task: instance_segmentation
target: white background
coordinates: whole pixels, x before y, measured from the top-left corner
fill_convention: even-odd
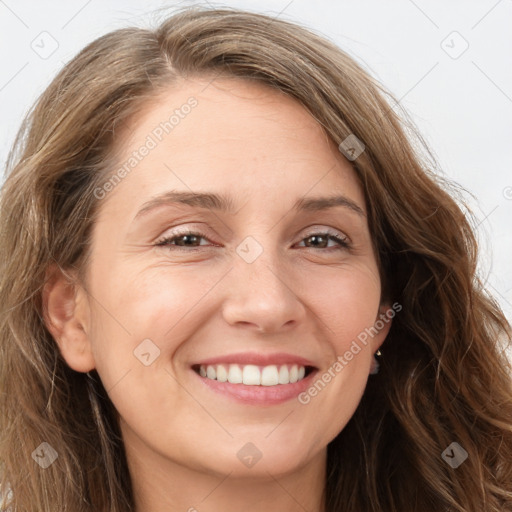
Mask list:
[[[403,0],[377,1],[294,0],[214,2],[209,5],[241,7],[300,23],[329,38],[350,54],[372,74],[382,81],[410,114],[440,163],[444,174],[460,183],[468,192],[467,199],[479,220],[478,233],[481,244],[481,260],[480,273],[508,316],[512,320],[512,65],[512,0],[449,1]],[[114,0],[107,1],[95,0],[52,1],[0,0],[0,164],[3,170],[8,151],[24,114],[62,66],[89,42],[107,32],[130,25],[154,27],[166,12],[154,13],[156,8],[190,5],[198,2]],[[51,55],[37,55],[52,50],[57,47]],[[467,43],[469,48],[458,56]]]

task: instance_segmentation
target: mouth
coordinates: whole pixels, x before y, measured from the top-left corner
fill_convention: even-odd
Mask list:
[[[241,404],[250,405],[269,406],[282,403],[289,400],[295,399],[312,384],[314,376],[319,370],[309,360],[288,354],[277,354],[267,355],[251,353],[247,353],[209,359],[191,365],[192,372],[209,395],[208,400],[212,399],[211,391],[222,398]]]

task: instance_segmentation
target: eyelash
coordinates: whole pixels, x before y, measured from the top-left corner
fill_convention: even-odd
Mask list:
[[[201,248],[201,246],[187,248],[186,246],[177,246],[172,243],[178,239],[187,236],[193,236],[209,240],[203,233],[187,230],[176,233],[171,236],[165,237],[156,242],[155,246],[167,247],[171,250],[188,251],[188,252],[197,250]],[[339,244],[338,247],[319,248],[326,252],[351,249],[351,245],[346,237],[342,238],[329,231],[325,232],[314,232],[307,235],[301,240],[301,242],[314,236],[322,236],[334,241]],[[315,249],[313,246],[309,249]]]

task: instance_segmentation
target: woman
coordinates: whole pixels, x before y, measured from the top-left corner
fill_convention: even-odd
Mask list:
[[[62,70],[38,101],[15,145],[1,199],[1,437],[2,489],[11,511],[303,510],[318,511],[512,511],[512,392],[510,366],[504,351],[510,341],[511,329],[496,302],[484,291],[476,273],[477,244],[464,213],[406,135],[403,123],[384,99],[385,90],[342,51],[324,39],[285,21],[231,9],[214,10],[183,9],[153,31],[131,28],[109,33],[90,44]]]

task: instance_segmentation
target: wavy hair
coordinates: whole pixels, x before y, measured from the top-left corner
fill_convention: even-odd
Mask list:
[[[402,305],[384,344],[380,372],[369,380],[361,401],[349,423],[327,447],[326,511],[369,512],[512,512],[512,370],[505,351],[511,344],[511,326],[477,273],[477,242],[471,214],[461,198],[461,191],[445,179],[414,124],[396,112],[397,100],[364,68],[331,41],[292,22],[230,8],[208,9],[196,7],[178,10],[153,29],[129,28],[112,31],[89,44],[61,70],[32,108],[23,123],[10,153],[0,199],[0,488],[4,490],[2,510],[17,512],[133,512],[134,498],[116,412],[95,370],[88,375],[69,369],[45,325],[44,286],[52,263],[64,270],[79,270],[82,280],[91,250],[90,233],[101,204],[93,193],[117,164],[115,147],[117,127],[128,122],[181,78],[189,76],[232,77],[253,80],[289,95],[310,112],[337,146],[352,134],[365,144],[365,150],[351,163],[365,192],[370,230],[375,244],[384,297]],[[469,456],[457,469],[446,463],[441,454],[456,441]],[[59,458],[44,470],[34,461],[43,441],[56,449]]]

